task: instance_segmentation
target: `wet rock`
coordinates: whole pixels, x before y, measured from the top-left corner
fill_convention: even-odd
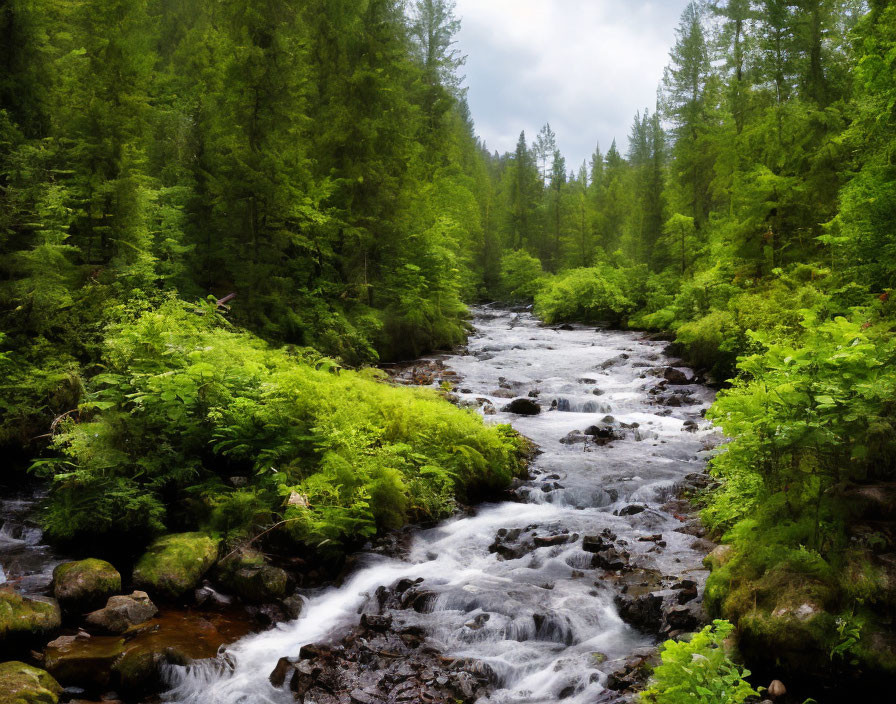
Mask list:
[[[663,372],[663,379],[671,385],[687,385],[693,383],[685,373],[673,367],[667,367]]]
[[[47,672],[18,661],[11,661],[0,664],[0,704],[57,704],[59,697],[63,690],[57,681]]]
[[[588,384],[588,385],[597,383],[597,379],[589,378],[583,378],[578,378],[577,382],[581,384]]]
[[[637,538],[638,542],[652,542],[658,544],[662,543],[665,544],[665,542],[661,539],[663,538],[662,534],[655,534],[651,535],[642,535]]]
[[[103,632],[114,634],[121,634],[134,626],[144,623],[156,615],[159,611],[144,591],[134,591],[131,595],[110,596],[105,607],[89,614],[86,618],[87,624]]]
[[[232,603],[232,598],[215,590],[208,581],[205,581],[202,586],[198,587],[194,593],[194,599],[197,605],[207,607],[216,607],[220,608],[228,605]]]
[[[541,408],[538,403],[528,398],[517,398],[503,408],[502,411],[513,413],[519,415],[525,415],[529,416],[533,415],[537,415],[541,412]]]
[[[684,432],[688,432],[695,433],[698,429],[698,425],[696,421],[692,420],[688,420],[683,423],[682,430]]]
[[[259,628],[266,629],[278,623],[288,620],[288,616],[280,603],[264,603],[256,605],[249,605],[245,607],[245,611]]]
[[[702,624],[704,620],[701,610],[698,606],[692,603],[682,604],[681,603],[668,606],[664,610],[664,632],[677,631],[691,632],[698,629]]]
[[[617,356],[606,360],[597,367],[602,370],[606,370],[618,365],[629,358],[628,354],[623,353]]]
[[[581,443],[585,442],[587,438],[581,431],[577,430],[573,430],[560,440],[561,444],[569,445]]]
[[[53,593],[64,612],[81,613],[99,608],[105,603],[108,598],[121,591],[121,576],[111,564],[103,560],[95,559],[87,559],[78,561],[62,563],[53,570]]]
[[[693,541],[692,541],[689,547],[698,552],[709,553],[718,546],[713,542],[704,538],[699,538]]]
[[[125,642],[123,638],[102,637],[92,637],[83,633],[76,636],[61,636],[48,644],[44,652],[44,664],[48,672],[63,686],[73,685],[94,690],[100,690],[110,685],[112,666],[123,652]]]
[[[560,535],[544,536],[536,536],[534,539],[534,543],[536,547],[550,547],[564,544],[570,541],[570,534],[558,534]]]
[[[733,556],[733,548],[731,545],[723,544],[717,547],[703,559],[703,565],[709,569],[713,570],[727,563]]]
[[[282,600],[281,604],[285,613],[289,619],[294,620],[300,617],[303,610],[305,602],[299,595],[293,595]]]
[[[622,516],[630,516],[635,515],[647,510],[647,505],[632,504],[616,511],[613,515]]]
[[[638,649],[632,656],[622,660],[619,664],[608,676],[606,686],[612,692],[632,692],[643,687],[647,681],[653,669],[660,661],[657,649]],[[611,702],[628,701],[628,699],[610,699],[605,700]]]
[[[361,619],[361,627],[370,630],[380,632],[386,632],[391,628],[393,619],[391,615],[386,615],[364,614]]]
[[[24,597],[9,589],[0,589],[0,650],[9,651],[35,645],[61,626],[61,615],[59,605],[53,600],[32,599]]]
[[[693,519],[675,528],[673,531],[694,537],[701,538],[706,535],[706,530],[700,519]]]
[[[422,645],[422,637],[415,628],[397,628],[390,622],[387,628],[372,630],[363,626],[356,628],[338,642],[330,645],[316,644],[303,646],[295,660],[281,658],[269,679],[274,686],[289,688],[298,702],[345,704],[388,704],[406,703],[449,704],[473,702],[487,694],[493,674],[488,666],[474,661],[443,657],[434,647]]]
[[[148,693],[159,688],[163,685],[161,672],[163,664],[182,665],[188,665],[191,659],[181,650],[171,647],[148,647],[144,644],[139,643],[127,648],[111,667],[112,682],[126,693]]]
[[[609,529],[604,529],[600,535],[592,536],[584,536],[583,539],[582,549],[587,552],[596,553],[607,549],[613,547],[613,543],[617,538],[616,534],[612,533]]]
[[[289,657],[281,657],[276,666],[269,676],[269,680],[272,686],[276,688],[281,688],[291,680],[293,676],[295,663]]]
[[[628,557],[613,547],[609,548],[595,553],[592,559],[592,566],[598,568],[611,571],[623,570],[628,564]]]
[[[494,541],[489,547],[489,552],[495,553],[503,560],[512,560],[521,558],[529,552],[534,549],[534,543],[522,542],[518,542],[522,532],[520,529],[500,529],[497,533]]]
[[[500,388],[492,391],[490,394],[492,397],[510,399],[514,398],[516,394],[512,391],[504,388]]]
[[[220,541],[204,533],[195,532],[168,535],[156,540],[138,561],[133,573],[133,581],[136,586],[154,596],[171,599],[175,599],[194,588],[202,577],[211,567],[217,559]]]
[[[239,596],[245,602],[254,604],[274,602],[285,597],[292,586],[290,578],[286,571],[266,564],[264,556],[261,552],[250,548],[243,548],[225,557],[215,568],[214,575],[223,587]]]
[[[621,437],[617,431],[611,426],[605,425],[591,425],[584,431],[585,435],[591,436],[597,444],[605,444],[618,439]]]

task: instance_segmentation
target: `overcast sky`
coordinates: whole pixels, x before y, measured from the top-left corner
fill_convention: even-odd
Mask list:
[[[589,159],[598,140],[604,154],[615,136],[623,154],[627,147],[627,138],[635,111],[655,107],[657,89],[674,37],[674,31],[687,0],[456,0],[455,14],[463,21],[457,44],[468,60],[461,72],[466,75],[469,102],[476,129],[491,151],[513,151],[521,130],[525,130],[530,145],[543,123],[549,122],[556,133],[558,145],[567,162],[567,170],[577,169],[583,159]]]

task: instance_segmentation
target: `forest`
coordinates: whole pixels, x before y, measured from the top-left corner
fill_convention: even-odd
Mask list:
[[[461,79],[464,58],[455,44],[460,21],[448,0],[0,0],[0,448],[4,488],[36,483],[48,490],[39,520],[47,540],[73,554],[131,565],[160,535],[205,531],[231,547],[271,529],[277,550],[339,563],[368,540],[410,523],[431,522],[504,489],[524,473],[531,446],[518,432],[448,403],[445,390],[390,386],[380,366],[463,345],[470,331],[469,305],[493,301],[531,308],[544,324],[584,323],[667,336],[677,354],[721,389],[708,415],[730,441],[709,462],[713,484],[696,498],[705,527],[727,550],[713,553],[703,602],[718,626],[689,642],[669,643],[642,702],[751,702],[741,666],[857,681],[896,672],[896,299],[896,4],[890,0],[705,0],[687,5],[654,104],[636,113],[627,137],[596,148],[588,164],[567,164],[549,123],[505,154],[490,151],[477,135]],[[708,652],[709,690],[684,664]],[[9,649],[15,616],[0,610],[4,655],[25,656]],[[774,618],[809,604],[809,618]]]

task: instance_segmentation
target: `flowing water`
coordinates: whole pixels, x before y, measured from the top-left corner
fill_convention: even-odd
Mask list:
[[[36,511],[42,495],[21,490],[15,491],[0,488],[0,504],[0,585],[12,585],[19,592],[26,595],[42,594],[47,591],[51,581],[53,569],[62,561],[43,540],[43,534],[37,524]]]
[[[472,516],[457,518],[416,534],[405,560],[366,553],[352,576],[343,584],[309,596],[303,615],[297,620],[232,644],[215,660],[169,670],[172,687],[165,699],[186,704],[280,703],[293,701],[290,694],[273,688],[267,678],[281,656],[296,656],[302,645],[335,637],[358,622],[358,613],[377,587],[405,577],[425,579],[426,588],[439,594],[430,613],[400,612],[403,621],[424,625],[433,643],[445,653],[485,661],[496,675],[499,685],[489,702],[589,702],[602,690],[606,677],[598,667],[604,655],[610,662],[654,641],[623,623],[614,606],[612,582],[590,567],[591,555],[582,550],[582,537],[609,529],[625,541],[633,563],[669,575],[691,574],[699,583],[704,577],[693,538],[676,530],[681,520],[662,508],[685,475],[701,470],[714,431],[700,416],[712,399],[712,392],[696,384],[675,387],[682,405],[671,408],[655,404],[652,392],[662,380],[662,370],[668,366],[662,343],[644,340],[639,334],[579,327],[564,331],[540,326],[530,314],[486,309],[476,311],[475,330],[464,353],[440,358],[446,369],[457,373],[460,402],[479,407],[486,398],[498,409],[507,403],[508,391],[518,398],[535,391],[543,412],[533,417],[499,412],[487,417],[487,422],[510,422],[543,450],[533,465],[533,479],[516,489],[523,501],[481,505]],[[503,559],[489,550],[499,531],[518,529],[544,535],[569,532],[568,543],[538,548],[515,559]],[[625,436],[603,447],[591,442],[560,443],[572,431],[582,431],[606,418]],[[648,508],[634,515],[615,515],[633,502]],[[661,532],[667,548],[637,538]]]

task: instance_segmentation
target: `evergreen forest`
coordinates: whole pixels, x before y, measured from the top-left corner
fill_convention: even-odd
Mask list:
[[[727,440],[708,461],[709,483],[691,496],[714,549],[702,599],[711,624],[693,637],[672,638],[636,698],[647,703],[844,700],[818,696],[811,683],[832,679],[847,687],[886,682],[896,671],[896,3],[891,0],[694,0],[682,14],[656,100],[633,115],[629,134],[596,148],[586,164],[567,163],[549,121],[506,153],[491,151],[478,135],[465,95],[458,12],[445,0],[0,0],[0,486],[5,493],[38,487],[42,538],[61,554],[134,571],[155,601],[181,598],[187,589],[160,588],[145,559],[174,537],[191,560],[197,536],[213,536],[220,574],[233,556],[263,560],[249,545],[317,567],[331,580],[361,547],[412,524],[431,525],[519,483],[535,450],[522,433],[457,404],[450,384],[418,389],[390,383],[390,366],[464,345],[472,329],[470,307],[486,303],[531,310],[543,324],[635,331],[671,342],[670,350],[719,391],[706,416]],[[0,591],[0,702],[69,701],[27,655],[58,631],[25,596]],[[799,699],[766,688],[772,678],[796,683]],[[63,627],[87,608],[67,610],[54,574]]]

